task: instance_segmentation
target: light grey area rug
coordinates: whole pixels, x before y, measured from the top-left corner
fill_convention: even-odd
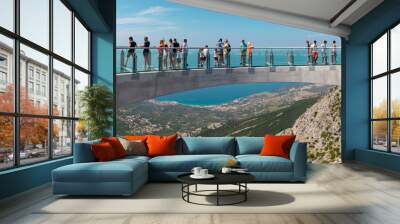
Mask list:
[[[142,213],[360,213],[359,205],[347,202],[333,193],[318,185],[314,184],[287,184],[277,183],[267,184],[263,183],[257,184],[249,184],[248,200],[238,205],[224,206],[207,206],[190,204],[182,200],[181,195],[181,185],[176,183],[151,183],[146,185],[132,197],[58,197],[53,201],[41,207],[36,213],[67,214],[101,214],[105,213],[109,214]],[[201,197],[193,196],[191,200],[202,203],[215,203],[215,197]],[[208,186],[201,185],[198,190],[212,189],[216,186]],[[233,198],[224,198],[222,202],[230,202],[239,198],[231,197]],[[227,189],[233,187],[227,187],[223,186]]]

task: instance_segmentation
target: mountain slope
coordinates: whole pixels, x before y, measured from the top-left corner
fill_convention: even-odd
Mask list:
[[[340,152],[341,144],[341,118],[340,114],[341,108],[341,91],[339,87],[335,87],[329,92],[297,119],[292,127],[281,132],[280,134],[288,134],[292,133],[296,135],[296,139],[302,142],[306,142],[308,145],[308,156],[310,161],[322,163],[336,163],[341,162]]]

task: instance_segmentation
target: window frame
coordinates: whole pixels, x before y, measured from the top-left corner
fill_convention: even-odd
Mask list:
[[[400,117],[393,117],[392,114],[392,97],[391,99],[392,86],[391,84],[392,76],[400,72],[400,67],[395,68],[391,69],[391,30],[396,27],[400,25],[400,20],[393,24],[369,43],[368,45],[369,49],[369,133],[369,150],[384,152],[394,154],[400,154],[400,152],[396,152],[392,151],[392,121],[400,121]],[[386,107],[387,112],[385,118],[373,118],[373,81],[382,77],[386,77],[387,93],[387,103]],[[373,75],[373,44],[386,34],[387,36],[387,64],[387,68],[385,72],[379,74]],[[373,123],[377,121],[387,121],[387,130],[386,149],[385,151],[374,148]]]
[[[64,0],[59,0],[71,13],[70,24],[71,22],[71,59],[66,58],[54,52],[53,38],[54,34],[53,23],[54,19],[53,8],[53,0],[49,0],[49,45],[48,49],[39,45],[20,35],[20,0],[13,0],[14,19],[14,30],[12,31],[0,26],[0,35],[12,39],[13,43],[12,66],[12,72],[14,83],[14,95],[13,104],[14,110],[11,112],[0,112],[0,116],[10,116],[13,120],[13,152],[14,156],[13,166],[10,167],[0,168],[0,172],[25,166],[29,166],[34,164],[41,163],[51,160],[69,157],[73,155],[75,139],[75,124],[80,118],[75,116],[75,110],[73,106],[70,116],[57,116],[53,115],[53,59],[57,60],[71,67],[71,83],[75,83],[75,69],[89,75],[89,81],[88,85],[91,86],[92,82],[91,63],[91,43],[92,31],[75,10]],[[43,118],[47,119],[48,125],[48,130],[47,143],[53,143],[53,121],[58,120],[66,120],[71,122],[71,127],[72,131],[71,136],[71,154],[54,157],[53,144],[48,144],[48,157],[41,161],[23,164],[21,164],[20,157],[20,145],[19,141],[20,135],[20,119],[25,117],[28,118]],[[46,95],[48,98],[47,104],[49,109],[47,115],[31,114],[21,113],[20,108],[20,69],[21,60],[20,53],[20,46],[22,44],[48,56],[49,61],[48,66],[48,75],[47,73],[48,82],[45,88],[47,92]],[[88,32],[89,36],[88,43],[88,53],[89,61],[88,70],[75,63],[75,27],[74,23],[76,17]],[[72,106],[75,102],[75,89],[73,84],[70,91],[73,95],[72,99]],[[26,80],[31,80],[29,66],[27,68]],[[36,70],[33,70],[33,81],[35,86],[36,80]],[[39,83],[41,83],[41,79],[38,79]]]

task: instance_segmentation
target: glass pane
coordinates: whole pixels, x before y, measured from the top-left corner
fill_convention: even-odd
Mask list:
[[[89,75],[80,71],[81,70],[75,69],[75,117],[79,117],[81,113],[80,101],[80,97],[81,93],[85,88],[85,87],[89,86]]]
[[[393,152],[400,153],[400,120],[395,120],[391,121],[391,151]]]
[[[15,30],[13,28],[14,11],[13,0],[1,0],[0,11],[0,26],[9,30],[11,31]]]
[[[0,166],[0,170],[5,168],[12,167],[14,162],[13,145],[13,118],[9,116],[0,116]]]
[[[373,43],[372,48],[373,48],[372,57],[373,62],[372,64],[373,72],[373,76],[380,74],[387,71],[387,34],[385,34],[375,42]]]
[[[391,30],[391,69],[394,69],[400,67],[400,24]]]
[[[20,163],[25,164],[32,163],[48,159],[49,158],[48,147],[48,119],[39,118],[21,117],[20,120]]]
[[[49,59],[48,56],[21,44],[20,79],[21,84],[20,95],[20,107],[21,113],[30,114],[34,114],[47,115],[48,113],[49,100],[48,87],[48,63]]]
[[[373,149],[385,151],[387,151],[387,121],[373,121],[372,124],[372,133]]]
[[[84,142],[88,140],[88,131],[86,123],[84,120],[79,120],[75,122],[75,143],[80,142]]]
[[[72,78],[71,71],[72,73],[71,67],[59,61],[54,59],[53,62],[53,92],[52,90],[53,98],[53,115],[65,117],[72,117]]]
[[[386,76],[376,79],[374,79],[372,84],[373,90],[373,94],[372,92],[373,97],[372,101],[373,107],[373,113],[372,118],[376,119],[377,118],[387,118],[387,77]]]
[[[22,36],[31,41],[43,47],[48,48],[49,44],[49,0],[20,0],[20,31]]]
[[[391,116],[400,118],[400,88],[399,90],[400,82],[400,72],[396,73],[391,75]]]
[[[80,22],[76,17],[75,19],[75,63],[86,69],[89,69],[89,33],[86,29]]]
[[[71,20],[72,16],[72,12],[59,0],[53,0],[53,51],[58,54],[70,60],[71,60],[71,50],[72,46],[71,42],[72,36],[72,24]]]
[[[72,153],[72,121],[70,120],[53,120],[53,136],[52,134],[53,142],[53,157],[59,157],[69,155],[73,154]]]
[[[0,112],[13,112],[14,102],[14,83],[13,62],[13,40],[6,37],[0,34]]]

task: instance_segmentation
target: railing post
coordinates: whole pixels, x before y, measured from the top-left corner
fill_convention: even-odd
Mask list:
[[[288,54],[288,64],[289,66],[293,66],[294,64],[294,58],[293,51],[292,49],[288,49],[287,56]]]
[[[132,63],[132,73],[137,73],[137,56],[136,51],[134,54],[133,52]]]
[[[183,69],[186,70],[188,69],[187,59],[188,53],[188,48],[184,48],[183,51]]]
[[[124,58],[125,60],[124,50],[121,50],[120,59],[120,70],[122,73],[124,66]]]
[[[210,60],[210,56],[209,52],[207,52],[206,59],[206,64],[207,70],[210,70],[211,68]]]
[[[158,49],[158,70],[161,71],[163,70],[163,64],[162,66],[163,60],[163,53],[162,55],[163,50],[162,47],[159,51]],[[161,49],[161,53],[160,51]]]
[[[227,55],[226,61],[227,59],[226,64],[227,68],[231,68],[230,59],[230,55],[231,57],[230,52],[228,52]]]
[[[270,63],[269,61],[270,65],[270,66],[274,66],[274,58],[273,49],[271,49],[270,52],[270,57],[269,55]]]
[[[197,66],[198,64],[197,68],[201,68],[201,54],[200,49],[197,54]]]

